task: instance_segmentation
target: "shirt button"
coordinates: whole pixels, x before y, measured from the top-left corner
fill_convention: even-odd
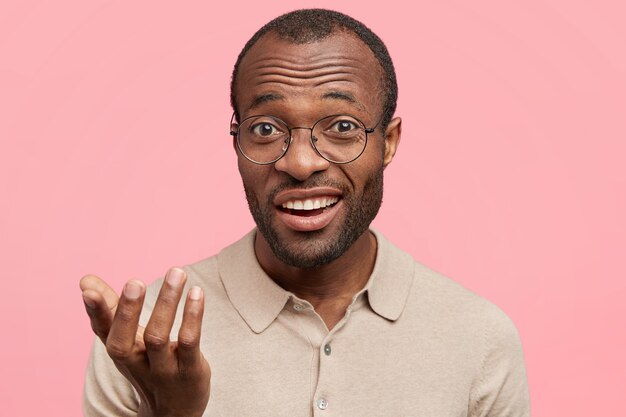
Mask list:
[[[323,398],[321,398],[317,400],[317,405],[318,409],[323,410],[327,409],[328,405],[328,401]]]
[[[294,304],[293,309],[297,311],[303,311],[304,309],[304,307],[302,305],[298,304]]]
[[[331,348],[330,344],[326,344],[324,347],[324,353],[327,355],[325,356],[330,356],[331,352]]]

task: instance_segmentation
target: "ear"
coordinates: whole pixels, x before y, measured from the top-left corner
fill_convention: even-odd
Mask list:
[[[233,148],[237,153],[236,135],[237,134],[233,132],[237,132],[238,124],[234,122],[232,122],[230,126],[230,134],[232,137],[232,142]]]
[[[401,118],[397,117],[391,120],[387,127],[385,131],[385,147],[384,154],[383,167],[387,167],[393,159],[400,142],[401,136]]]

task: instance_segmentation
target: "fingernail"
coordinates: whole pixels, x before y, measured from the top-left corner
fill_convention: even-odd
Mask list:
[[[131,299],[133,300],[139,298],[141,294],[142,289],[142,285],[137,281],[130,281],[125,285],[124,290],[124,294],[127,299]]]
[[[174,286],[178,286],[181,282],[183,278],[184,274],[183,270],[179,268],[171,268],[168,273],[167,276],[167,281],[170,285]]]
[[[93,309],[97,306],[96,305],[95,301],[89,298],[87,298],[84,294],[83,297],[84,302],[89,308]]]
[[[190,299],[195,301],[200,300],[202,295],[202,291],[200,287],[196,286],[195,286],[191,288],[189,295]]]

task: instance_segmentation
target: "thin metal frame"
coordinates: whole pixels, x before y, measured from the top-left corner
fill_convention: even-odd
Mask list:
[[[345,164],[353,162],[361,156],[367,147],[368,139],[368,135],[374,132],[382,120],[382,118],[371,128],[366,127],[364,123],[358,118],[349,114],[336,114],[326,116],[316,121],[312,127],[289,127],[288,124],[278,117],[266,115],[254,115],[247,117],[239,122],[236,131],[230,130],[229,134],[235,137],[238,150],[246,159],[253,163],[260,165],[268,165],[276,163],[279,160],[287,153],[293,139],[292,130],[301,129],[310,130],[310,142],[313,148],[319,156],[328,161],[335,164]],[[317,148],[315,144],[317,140],[313,135],[313,131],[317,124],[325,119],[340,116],[348,116],[359,122],[365,131],[365,143],[362,150],[357,156],[350,160],[345,162],[340,162],[334,161],[324,156]],[[252,159],[242,150],[239,140],[239,130],[242,124],[247,120],[259,117],[266,117],[278,121],[288,128],[288,132],[287,145],[282,154],[275,159],[269,162],[259,162]],[[230,126],[232,126],[236,115],[234,112],[231,118]]]

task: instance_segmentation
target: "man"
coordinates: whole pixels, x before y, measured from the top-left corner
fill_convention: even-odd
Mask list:
[[[519,338],[510,320],[496,307],[418,263],[369,228],[382,202],[383,170],[392,161],[401,137],[401,118],[393,118],[397,94],[394,68],[383,42],[367,28],[348,16],[325,10],[299,10],[277,18],[258,31],[245,46],[234,68],[231,92],[234,115],[230,126],[246,195],[257,229],[218,255],[189,266],[170,270],[163,281],[146,289],[140,281],[128,281],[120,298],[99,278],[86,275],[80,283],[93,330],[98,336],[89,364],[85,393],[85,414],[92,416],[488,416],[529,416],[526,378]]]

